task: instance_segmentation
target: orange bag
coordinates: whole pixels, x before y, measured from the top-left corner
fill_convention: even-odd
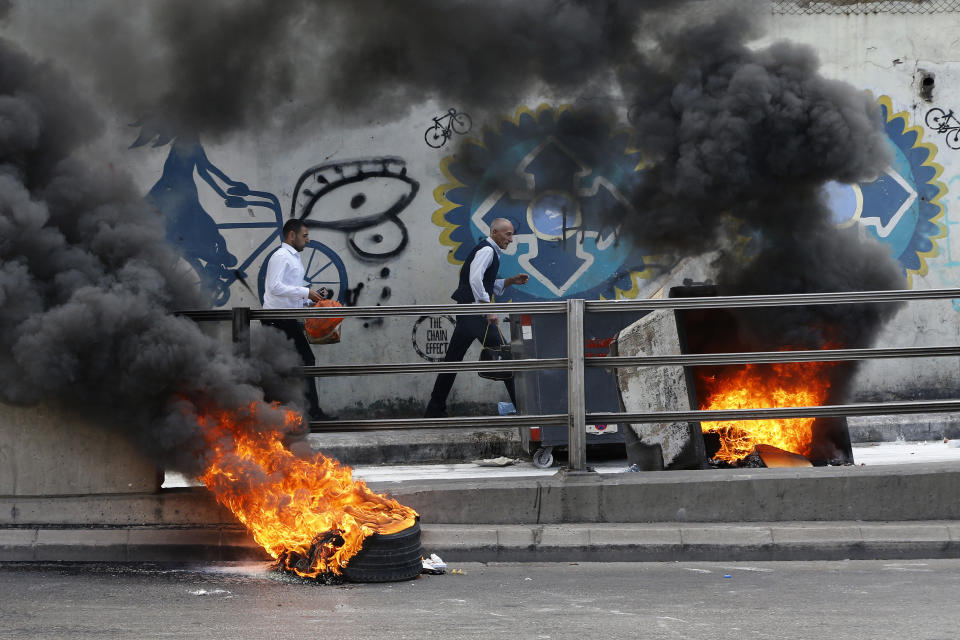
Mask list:
[[[305,329],[308,341],[314,344],[325,344],[338,343],[340,340],[340,328],[343,318],[327,317],[322,318],[307,318],[305,321]],[[342,304],[334,300],[324,299],[314,304],[314,307],[342,307]]]

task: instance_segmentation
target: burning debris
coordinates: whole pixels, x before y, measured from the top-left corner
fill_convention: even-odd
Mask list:
[[[765,466],[758,450],[775,449],[817,465],[853,463],[853,456],[845,418],[789,418],[709,421],[628,426],[627,450],[629,462],[641,469]],[[622,404],[628,412],[805,407],[828,405],[838,373],[847,370],[838,362],[787,362],[783,363],[653,367],[617,371],[617,382]],[[615,346],[619,355],[749,352],[740,341],[736,314],[719,309],[656,310],[619,332]],[[713,286],[671,288],[670,297],[716,294]],[[775,351],[765,344],[764,351]],[[662,468],[655,458],[662,457]],[[780,347],[785,353],[793,349]]]
[[[814,466],[807,457],[768,444],[756,444],[749,454],[733,462],[719,458],[709,458],[708,463],[709,467],[714,469],[727,468],[789,468],[810,467]]]
[[[311,459],[296,458],[283,444],[284,430],[264,431],[258,413],[268,405],[253,404],[242,411],[208,411],[196,416],[207,443],[209,465],[199,478],[251,533],[256,541],[277,561],[279,566],[302,577],[336,580],[364,546],[365,540],[374,535],[386,537],[416,528],[416,561],[420,559],[418,513],[394,500],[370,491],[364,482],[353,479],[351,469],[318,453]],[[297,414],[288,410],[284,417],[291,431],[303,419]],[[364,561],[362,556],[357,559],[361,567]]]
[[[832,363],[802,362],[764,365],[742,365],[723,367],[698,367],[695,376],[699,409],[706,410],[819,406],[825,403],[830,385],[829,379],[824,373]],[[729,463],[734,463],[752,454],[758,445],[770,445],[804,456],[809,456],[813,446],[813,418],[700,422],[703,432],[719,434],[719,448],[712,458]]]
[[[0,401],[10,404],[55,403],[124,435],[164,468],[180,470],[197,477],[249,528],[255,538],[274,558],[283,559],[300,575],[339,575],[369,538],[412,528],[417,513],[353,480],[350,470],[321,455],[300,459],[284,446],[284,438],[301,427],[295,354],[275,331],[260,330],[249,359],[172,311],[202,307],[203,296],[165,238],[162,221],[129,177],[92,155],[101,125],[94,109],[72,92],[68,79],[50,65],[39,64],[0,40],[0,290]],[[265,392],[287,405],[263,403]]]

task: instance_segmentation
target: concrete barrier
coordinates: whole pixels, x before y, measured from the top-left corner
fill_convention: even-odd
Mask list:
[[[960,465],[953,463],[938,464],[860,467],[856,466],[795,469],[740,469],[705,471],[672,471],[626,474],[496,480],[405,483],[396,486],[380,485],[402,502],[418,510],[427,523],[545,524],[605,522],[626,523],[675,522],[764,522],[854,520],[879,521],[944,520],[960,519],[960,503],[955,496],[960,476]]]
[[[71,414],[48,407],[16,407],[0,404],[0,496],[43,496],[155,492],[162,484],[162,473],[152,462],[139,452],[124,438],[115,433],[95,426]]]
[[[960,502],[956,498],[956,487],[960,486],[960,463],[937,463],[893,466],[675,471],[603,475],[597,474],[470,480],[436,480],[368,483],[373,490],[389,494],[420,512],[424,524],[520,524],[696,522],[723,523],[808,521],[889,521],[960,520]],[[156,494],[130,494],[71,496],[0,496],[0,526],[55,526],[184,525],[225,526],[235,523],[230,512],[219,506],[204,488],[164,490]]]

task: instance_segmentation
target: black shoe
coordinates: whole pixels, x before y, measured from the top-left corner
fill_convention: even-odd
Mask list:
[[[442,409],[433,409],[428,407],[428,408],[423,418],[444,418],[448,417],[446,410]]]

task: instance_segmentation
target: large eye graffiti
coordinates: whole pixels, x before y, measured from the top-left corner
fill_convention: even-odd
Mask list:
[[[383,260],[398,255],[408,244],[408,231],[398,216],[413,200],[419,189],[419,183],[408,176],[405,161],[396,157],[382,157],[318,165],[305,171],[298,180],[293,197],[292,215],[301,219],[312,229],[336,230],[346,234],[350,248],[359,258],[367,260]]]
[[[393,256],[403,250],[408,242],[408,233],[404,224],[398,218],[390,218],[385,221],[373,226],[349,234],[348,240],[351,250],[360,258],[375,260]]]

